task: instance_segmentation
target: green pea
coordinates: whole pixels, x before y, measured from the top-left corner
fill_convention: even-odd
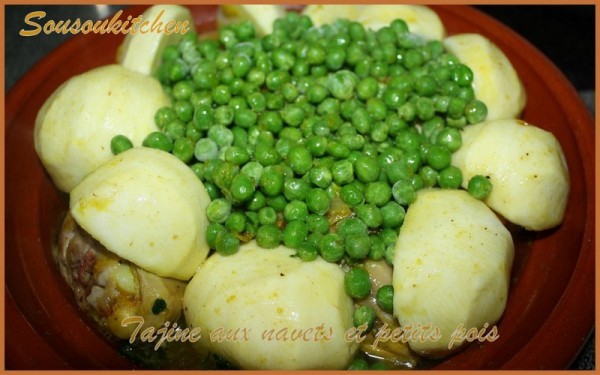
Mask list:
[[[305,241],[308,234],[308,227],[306,223],[302,220],[295,220],[287,223],[283,235],[283,239],[285,246],[295,249],[299,247]]]
[[[239,212],[232,212],[225,222],[225,227],[231,232],[235,234],[239,234],[239,233],[243,232],[246,226],[246,217],[243,213]]]
[[[457,189],[461,186],[463,177],[460,169],[454,166],[448,166],[439,172],[438,179],[438,183],[441,188],[450,189]]]
[[[473,78],[473,73],[471,69],[467,66],[463,64],[456,64],[452,70],[451,76],[454,82],[455,82],[460,86],[468,86],[472,84]]]
[[[470,124],[474,124],[482,122],[486,119],[488,111],[486,105],[482,101],[476,100],[471,100],[465,107],[464,111],[466,120]]]
[[[324,234],[328,233],[329,229],[329,224],[328,219],[324,216],[312,213],[308,215],[306,220],[307,226],[310,233],[315,233]]]
[[[288,163],[295,173],[299,175],[303,175],[309,171],[312,166],[312,156],[306,148],[302,146],[296,146],[289,150],[288,157],[287,156]]]
[[[327,145],[327,154],[337,159],[344,159],[348,157],[350,153],[350,151],[348,147],[338,142],[334,141],[329,141]]]
[[[379,260],[383,259],[385,252],[385,246],[380,236],[376,235],[370,235],[371,244],[371,248],[368,255],[368,258],[375,261],[379,261]]]
[[[437,134],[436,139],[436,144],[444,146],[451,152],[455,152],[461,147],[462,143],[462,137],[460,132],[458,129],[454,128],[447,127],[442,130]]]
[[[367,183],[368,182],[373,182],[379,179],[380,173],[380,168],[378,164],[376,159],[364,156],[361,156],[354,164],[354,168],[356,176],[359,181]]]
[[[266,206],[267,203],[265,195],[260,191],[255,191],[254,195],[246,205],[247,209],[253,212],[255,212]]]
[[[369,275],[365,269],[357,267],[355,267],[346,272],[344,281],[345,289],[346,293],[351,297],[355,299],[362,299],[366,298],[369,294],[371,289],[371,285]]]
[[[393,185],[392,189],[392,193],[395,201],[399,204],[405,206],[412,204],[416,199],[416,192],[408,180],[399,180]]]
[[[376,228],[382,225],[383,220],[382,213],[376,205],[372,204],[363,204],[356,207],[355,211],[358,217],[370,228]]]
[[[319,247],[320,253],[323,259],[329,262],[337,262],[344,258],[345,250],[343,239],[337,234],[333,233],[329,233],[321,237],[319,243]]]
[[[331,171],[327,167],[321,166],[316,166],[311,168],[309,172],[309,179],[311,183],[320,188],[324,189],[328,187],[332,182],[333,177]]]
[[[484,199],[491,193],[492,189],[492,184],[489,178],[485,176],[481,175],[474,175],[469,181],[468,186],[468,190],[469,194],[475,198],[480,200]]]
[[[278,212],[283,212],[288,203],[288,202],[282,194],[275,196],[270,196],[266,198],[266,202],[268,206],[273,208]]]
[[[234,124],[243,128],[249,128],[253,126],[257,122],[258,116],[253,110],[246,108],[241,108],[234,112],[234,116],[233,120]]]
[[[272,224],[276,224],[278,219],[278,217],[277,213],[274,208],[270,207],[264,207],[258,210],[258,219],[260,224],[263,225]]]
[[[423,186],[424,187],[432,187],[436,185],[437,183],[438,176],[438,172],[429,166],[425,166],[419,170],[419,177],[420,175]]]
[[[191,160],[194,155],[194,148],[195,146],[193,141],[187,138],[179,138],[174,141],[173,146],[172,152],[174,156],[175,156],[181,160],[185,163],[187,163]]]
[[[227,232],[227,229],[222,224],[211,222],[213,223],[209,223],[206,230],[206,235],[205,233],[207,243],[209,247],[214,249],[216,246],[216,240],[220,233],[225,232]]]
[[[276,225],[272,224],[266,224],[259,227],[256,234],[256,240],[258,245],[263,248],[267,249],[271,249],[276,247],[280,245],[283,236],[281,231]]]
[[[373,326],[376,316],[375,310],[371,306],[363,305],[356,309],[353,314],[353,323],[354,327],[359,328],[363,328],[363,332],[367,332],[371,330]]]
[[[133,147],[133,145],[131,141],[126,136],[122,135],[115,135],[111,140],[110,144],[111,152],[115,155],[119,154]]]
[[[393,312],[393,304],[394,290],[392,285],[383,285],[377,290],[376,295],[376,302],[379,307],[386,312],[391,313]]]
[[[345,246],[346,252],[351,258],[359,260],[365,259],[369,253],[371,246],[371,242],[369,237],[365,235],[350,235],[345,238]]]
[[[207,207],[206,211],[207,217],[211,222],[218,223],[224,223],[231,213],[232,207],[230,202],[223,198],[212,200]]]
[[[358,82],[358,80],[355,74],[347,70],[340,70],[330,75],[327,81],[327,87],[332,96],[338,99],[343,100],[351,99],[354,94],[355,87]]]
[[[350,235],[368,235],[368,228],[365,222],[361,219],[354,217],[348,217],[339,221],[336,228],[339,235],[345,238]]]
[[[308,209],[311,212],[316,214],[323,215],[328,211],[331,204],[331,199],[325,190],[318,188],[312,188],[308,193],[306,200],[306,205]]]
[[[218,154],[218,147],[216,143],[212,140],[207,138],[203,138],[198,141],[195,146],[194,151],[194,155],[196,159],[203,162],[209,160],[217,158]]]
[[[361,204],[364,202],[364,198],[363,191],[359,188],[357,184],[351,183],[343,186],[340,195],[341,199],[350,206],[356,206]]]
[[[312,261],[316,259],[318,255],[318,247],[317,247],[307,241],[302,243],[296,248],[296,254],[298,258],[305,262],[307,262]]]
[[[159,149],[167,152],[171,152],[173,147],[173,143],[168,137],[167,135],[159,131],[154,131],[156,132],[152,132],[146,136],[142,143],[142,146],[152,148]]]
[[[327,151],[328,142],[326,137],[322,136],[313,136],[308,138],[307,142],[306,147],[309,151],[314,157],[319,157],[324,155]]]
[[[255,160],[264,166],[273,166],[280,162],[280,158],[279,154],[276,149],[272,146],[264,144],[258,144],[255,149],[254,154]]]
[[[285,206],[284,211],[284,216],[285,220],[289,222],[296,220],[305,220],[308,215],[308,210],[307,203],[297,200],[295,200],[290,202]],[[310,198],[310,192],[309,195]]]
[[[385,182],[377,181],[370,183],[366,184],[364,194],[366,202],[373,204],[379,207],[387,203],[391,199],[392,191],[391,187]]]
[[[270,196],[276,196],[282,193],[283,189],[284,181],[285,177],[281,168],[266,167],[263,171],[260,177],[259,183],[261,190],[265,195]]]
[[[450,150],[446,147],[441,145],[431,145],[427,154],[426,159],[428,165],[435,170],[439,171],[445,168],[450,165],[451,159],[451,154]]]
[[[245,202],[251,199],[255,191],[255,187],[254,182],[250,176],[243,174],[239,174],[234,177],[230,187],[230,192],[233,198],[237,202]]]
[[[396,228],[402,225],[406,213],[405,208],[396,202],[389,202],[380,209],[382,217],[382,226],[385,228]]]

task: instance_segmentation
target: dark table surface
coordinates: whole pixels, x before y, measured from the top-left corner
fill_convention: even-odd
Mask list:
[[[580,6],[564,5],[523,5],[515,6],[497,5],[495,6],[475,6],[480,10],[498,19],[528,40],[554,62],[571,82],[588,106],[595,115],[595,6],[591,5]],[[105,17],[125,7],[113,5],[50,6],[20,5],[5,6],[5,27],[5,93],[45,55],[69,38],[69,35],[46,35],[42,33],[34,37],[24,38],[18,34],[19,30],[25,27],[24,20],[25,15],[32,11],[43,10],[47,12],[47,19],[61,20],[78,18],[94,20]],[[595,332],[592,332],[589,340],[571,366],[570,369],[595,369]]]

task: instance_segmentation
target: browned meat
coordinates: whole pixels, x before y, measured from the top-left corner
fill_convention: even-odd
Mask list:
[[[140,331],[150,326],[158,328],[168,322],[173,323],[179,319],[182,307],[182,298],[186,283],[176,280],[157,276],[142,269],[110,252],[81,228],[70,214],[67,214],[59,234],[54,256],[63,277],[73,291],[79,307],[98,323],[101,329],[119,338],[129,338],[139,324],[121,325],[123,319],[130,317],[142,317],[145,323]]]

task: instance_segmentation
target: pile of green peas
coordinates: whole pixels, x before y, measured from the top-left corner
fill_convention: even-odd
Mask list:
[[[399,19],[376,31],[366,29],[358,22],[339,20],[332,24],[314,27],[309,17],[291,11],[273,23],[273,33],[259,37],[250,21],[221,27],[217,39],[204,39],[189,33],[178,44],[165,48],[157,77],[173,101],[172,106],[161,108],[154,116],[159,130],[147,136],[142,145],[170,152],[189,165],[205,186],[211,199],[206,213],[210,223],[205,237],[211,248],[224,255],[235,254],[242,243],[255,239],[259,246],[268,249],[282,244],[296,250],[296,257],[309,262],[318,257],[347,266],[345,285],[348,294],[359,301],[370,293],[369,275],[360,265],[367,259],[392,263],[394,246],[408,206],[415,201],[418,189],[433,187],[455,189],[461,187],[462,171],[451,164],[451,155],[462,146],[461,127],[486,120],[487,107],[473,95],[473,71],[444,49],[440,41],[426,41],[409,32],[407,24]],[[469,186],[469,192],[480,200],[491,190],[490,180],[480,175]],[[376,296],[383,310],[390,310],[394,289],[388,286]],[[356,309],[355,325],[372,324],[374,312]],[[116,137],[111,145],[114,154],[131,147],[127,139]]]

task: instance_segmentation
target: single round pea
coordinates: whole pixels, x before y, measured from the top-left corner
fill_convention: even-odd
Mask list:
[[[453,67],[452,71],[451,76],[454,82],[455,82],[460,86],[468,86],[472,84],[473,78],[473,73],[471,69],[467,66],[463,64],[458,64]]]
[[[228,256],[234,254],[239,250],[240,244],[240,240],[234,235],[228,231],[223,231],[218,234],[215,241],[215,250],[222,255]]]
[[[383,242],[379,236],[377,235],[370,235],[371,244],[371,248],[368,255],[368,258],[375,261],[379,261],[379,260],[383,259],[385,252],[385,246]]]
[[[265,195],[270,196],[275,196],[279,195],[283,191],[284,179],[283,171],[279,168],[266,167],[263,171],[261,175],[259,183],[261,190]]]
[[[307,262],[312,261],[316,259],[318,255],[318,248],[312,244],[307,241],[306,241],[302,243],[296,248],[296,254],[298,258],[305,262]]]
[[[405,208],[396,202],[389,202],[380,209],[382,217],[382,226],[385,228],[396,228],[402,225],[406,213]]]
[[[216,223],[224,223],[231,213],[232,207],[230,202],[223,198],[212,200],[207,207],[206,212],[207,217],[211,222]]]
[[[174,111],[172,107],[162,107],[157,110],[154,117],[155,123],[159,129],[163,129],[168,124],[176,120],[177,116]]]
[[[416,199],[416,192],[408,180],[399,180],[393,185],[392,189],[392,193],[395,200],[398,204],[405,206],[412,204]]]
[[[282,194],[275,196],[270,196],[266,198],[266,202],[267,206],[274,208],[276,212],[283,212],[288,202]]]
[[[252,127],[257,122],[258,116],[253,110],[246,108],[241,108],[234,112],[234,116],[233,120],[234,124],[238,126],[246,129]]]
[[[354,180],[354,166],[350,161],[346,160],[340,160],[335,162],[332,166],[332,175],[334,182],[338,185],[344,185],[349,183]]]
[[[457,128],[446,127],[437,134],[436,139],[436,144],[444,146],[451,152],[455,152],[461,147],[462,143],[462,137],[460,132]]]
[[[470,195],[477,199],[481,200],[486,198],[490,194],[493,187],[491,182],[488,177],[481,175],[475,175],[469,180],[468,187],[468,191]]]
[[[278,217],[277,212],[271,207],[266,206],[258,210],[258,219],[260,224],[263,225],[272,224],[276,224]]]
[[[365,183],[369,182],[373,182],[378,180],[380,175],[380,167],[378,164],[376,159],[364,156],[359,157],[354,164],[354,169],[356,176],[358,180]]]
[[[344,284],[346,293],[351,297],[355,299],[362,299],[368,296],[370,292],[371,288],[370,278],[368,273],[364,268],[354,267],[345,274]]]
[[[307,203],[297,200],[295,200],[290,202],[285,206],[284,211],[284,217],[287,222],[298,220],[305,220],[308,215],[308,210]],[[309,195],[310,198],[310,192]]]
[[[311,212],[316,214],[323,215],[328,211],[331,204],[331,198],[324,189],[318,188],[312,188],[308,193],[306,199],[306,205],[308,209]]]
[[[295,220],[287,223],[283,233],[283,241],[285,245],[290,248],[295,249],[299,247],[306,239],[308,235],[308,227],[306,223],[302,220]]]
[[[327,167],[323,166],[316,166],[311,168],[309,172],[309,179],[311,183],[320,188],[326,189],[331,183],[333,178],[331,171]]]
[[[163,131],[172,141],[175,141],[176,139],[184,137],[186,132],[186,124],[179,120],[175,120],[167,125]]]
[[[380,207],[387,203],[391,198],[392,194],[392,190],[389,185],[385,182],[380,181],[377,181],[366,184],[364,194],[366,202],[373,204]]]
[[[345,253],[345,249],[344,245],[343,240],[338,234],[333,233],[329,233],[321,237],[319,243],[319,247],[320,253],[323,259],[329,262],[337,262],[344,258]]]
[[[428,165],[435,170],[439,171],[445,168],[450,165],[451,159],[451,154],[450,150],[446,147],[441,145],[431,145],[426,156],[426,160]]]
[[[255,187],[254,182],[251,177],[245,174],[240,173],[233,178],[230,188],[230,192],[233,198],[237,202],[245,202],[249,200],[253,197],[255,191]]]
[[[439,172],[438,179],[438,183],[441,188],[450,189],[457,189],[461,186],[463,177],[460,169],[454,166],[448,166]]]
[[[216,240],[218,236],[221,232],[227,232],[227,229],[221,224],[212,222],[207,225],[206,234],[205,233],[207,243],[209,247],[214,249],[216,245]]]
[[[488,112],[487,107],[482,101],[478,100],[471,100],[465,107],[464,112],[466,120],[470,124],[475,124],[481,122],[485,120]]]
[[[351,99],[354,94],[355,87],[358,83],[358,79],[355,74],[347,70],[340,70],[331,74],[327,81],[327,87],[332,96],[338,99],[343,100]]]
[[[377,290],[376,297],[376,302],[379,307],[386,312],[391,313],[393,312],[393,302],[394,290],[392,285],[383,285]]]
[[[314,233],[326,234],[329,230],[329,224],[328,219],[324,216],[312,213],[314,214],[309,214],[306,220],[307,225],[309,232]]]
[[[376,205],[372,204],[363,204],[356,207],[355,211],[358,217],[370,228],[376,228],[382,225],[383,221],[383,217],[381,211]]]
[[[173,147],[173,143],[168,137],[167,135],[159,131],[154,131],[156,132],[152,132],[146,136],[142,143],[142,146],[152,148],[159,149],[167,152],[171,152]]]
[[[386,248],[391,245],[395,245],[396,242],[398,237],[398,233],[395,229],[389,228],[385,228],[380,231],[379,236],[383,243]]]
[[[287,158],[288,163],[295,173],[299,175],[303,175],[309,171],[312,166],[312,156],[306,148],[302,146],[296,146],[289,150]]]
[[[372,329],[376,315],[375,311],[372,307],[367,305],[363,305],[358,308],[354,311],[353,318],[353,323],[354,327],[362,329],[362,332],[367,332]]]
[[[115,135],[111,140],[110,144],[111,152],[115,155],[116,155],[133,147],[133,145],[129,138],[123,135]]]
[[[339,221],[336,228],[339,235],[345,238],[350,235],[368,235],[368,228],[366,224],[362,219],[354,217],[348,217]]]
[[[209,160],[216,159],[218,156],[218,147],[216,143],[212,140],[208,138],[201,138],[196,144],[194,150],[194,155],[196,159],[202,162]]]
[[[271,249],[277,247],[281,243],[282,237],[282,233],[280,229],[276,225],[272,224],[266,224],[259,227],[256,234],[256,240],[258,245],[263,248],[267,249]]]
[[[240,212],[232,212],[225,222],[225,227],[231,232],[235,234],[240,234],[239,233],[243,232],[246,226],[246,215]]]
[[[306,147],[313,156],[318,157],[323,156],[327,152],[327,148],[328,142],[326,136],[311,136],[307,141]]]
[[[364,201],[364,196],[362,191],[357,184],[351,183],[343,186],[341,191],[340,196],[343,201],[350,206],[356,206],[362,204]]]
[[[174,141],[173,146],[172,152],[174,156],[175,156],[185,163],[187,163],[191,160],[194,155],[194,150],[195,146],[193,140],[186,138],[179,138]]]
[[[365,259],[367,256],[371,248],[371,242],[369,237],[365,235],[350,235],[345,238],[345,245],[346,253],[352,258],[359,260]]]
[[[265,195],[260,191],[255,191],[255,192],[252,198],[246,204],[247,209],[253,212],[255,212],[266,206],[267,203]]]

